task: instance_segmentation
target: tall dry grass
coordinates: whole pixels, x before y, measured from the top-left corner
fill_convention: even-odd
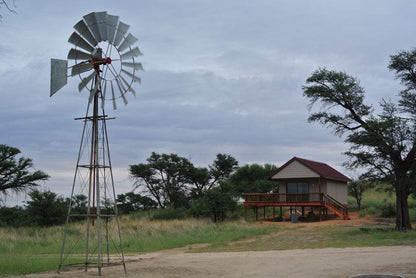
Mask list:
[[[126,254],[148,252],[179,247],[197,243],[207,243],[217,247],[230,241],[263,234],[270,232],[271,227],[264,227],[242,221],[233,221],[216,224],[207,219],[159,220],[149,221],[149,217],[143,214],[124,215],[120,219],[123,246]],[[10,228],[6,227],[0,228],[0,275],[19,275],[57,269],[59,262],[59,256],[62,244],[64,226],[56,226],[47,228],[35,227]],[[77,222],[70,225],[70,234],[75,235],[82,235],[86,226],[81,222]],[[79,248],[73,251],[81,253],[83,249]]]

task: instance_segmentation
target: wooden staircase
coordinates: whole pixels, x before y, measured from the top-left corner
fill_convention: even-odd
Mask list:
[[[340,217],[341,217],[345,220],[350,220],[349,216],[348,215],[348,208],[347,206],[342,204],[330,196],[325,194],[323,196],[323,201],[326,208],[327,208],[336,214]]]

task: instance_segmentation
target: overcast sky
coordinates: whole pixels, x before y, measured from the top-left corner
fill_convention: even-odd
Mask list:
[[[401,87],[387,67],[390,55],[400,50],[410,50],[416,46],[414,11],[416,7],[416,1],[351,0],[327,1],[302,0],[296,1],[189,0],[95,1],[45,1],[15,0],[16,15],[0,9],[3,18],[0,27],[0,143],[20,148],[24,156],[34,159],[35,167],[46,172],[52,177],[43,186],[64,196],[70,194],[83,122],[72,119],[84,116],[88,98],[85,93],[78,93],[77,86],[80,78],[72,78],[53,98],[49,97],[50,75],[50,58],[65,59],[71,46],[67,41],[73,30],[73,25],[91,11],[104,11],[119,16],[121,20],[131,26],[129,31],[139,38],[138,45],[145,56],[139,57],[146,71],[140,73],[142,84],[134,87],[138,97],[128,96],[129,105],[114,110],[108,105],[106,113],[117,118],[107,123],[117,193],[123,193],[132,189],[127,167],[132,164],[144,163],[153,151],[160,153],[175,153],[191,160],[195,165],[205,167],[212,163],[218,153],[229,153],[243,165],[253,163],[272,163],[279,166],[294,156],[325,162],[347,175],[355,175],[342,167],[348,146],[321,125],[307,123],[308,103],[302,94],[302,87],[310,74],[320,67],[344,71],[358,78],[367,92],[366,101],[376,107],[381,98],[395,98]]]

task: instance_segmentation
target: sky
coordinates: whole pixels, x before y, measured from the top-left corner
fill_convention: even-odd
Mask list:
[[[129,164],[145,163],[151,153],[174,153],[187,158],[196,166],[205,167],[212,163],[218,153],[230,154],[238,160],[240,166],[253,163],[281,165],[294,156],[324,162],[352,178],[357,173],[342,167],[347,158],[343,154],[348,148],[341,138],[317,123],[308,123],[308,101],[303,95],[302,87],[313,71],[323,67],[332,70],[343,71],[357,78],[366,91],[365,101],[376,109],[381,98],[395,99],[401,86],[388,69],[389,57],[401,50],[412,50],[416,45],[414,33],[416,1],[358,0],[330,0],[267,1],[220,0],[65,1],[49,0],[39,1],[15,0],[15,13],[10,13],[2,7],[0,27],[0,143],[20,148],[23,156],[33,159],[34,167],[50,174],[50,179],[41,186],[64,196],[70,195],[83,123],[73,119],[84,116],[88,99],[87,94],[78,92],[79,78],[69,78],[68,84],[50,98],[50,58],[65,59],[72,45],[67,42],[75,24],[86,14],[102,11],[119,16],[120,20],[130,25],[129,31],[140,40],[136,43],[144,55],[138,58],[145,70],[138,73],[143,83],[134,86],[136,97],[129,95],[127,107],[119,103],[117,111],[109,105],[106,109],[107,115],[117,118],[107,123],[112,163],[117,194],[133,190],[128,171]],[[23,200],[23,197],[8,196],[7,204]]]

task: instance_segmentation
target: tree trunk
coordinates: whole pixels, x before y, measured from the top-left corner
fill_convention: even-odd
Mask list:
[[[396,189],[396,227],[395,229],[400,231],[411,230],[412,228],[410,221],[408,203],[408,195],[406,191],[401,189]]]

